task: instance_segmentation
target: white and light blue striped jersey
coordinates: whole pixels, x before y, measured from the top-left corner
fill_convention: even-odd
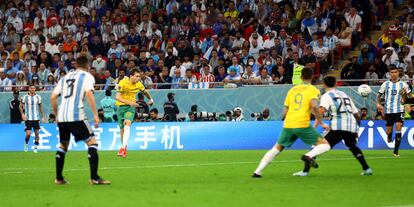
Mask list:
[[[69,122],[82,121],[86,120],[83,101],[84,101],[85,94],[87,91],[94,90],[94,85],[95,81],[93,76],[89,73],[81,70],[74,70],[76,71],[70,72],[60,79],[53,92],[54,94],[61,95],[61,101],[59,105],[58,110],[57,121],[61,123],[62,122]]]
[[[337,130],[348,131],[352,133],[357,133],[359,127],[356,120],[354,116],[355,113],[358,113],[358,109],[355,106],[353,101],[348,96],[348,95],[341,91],[336,89],[327,92],[321,97],[320,106],[324,108],[331,116],[331,130]]]
[[[329,48],[329,50],[332,50],[336,48],[338,43],[339,43],[339,39],[334,35],[333,35],[329,37],[326,37],[328,36],[323,37],[323,44],[324,46]]]
[[[40,108],[40,104],[42,103],[41,96],[36,94],[34,95],[25,94],[21,99],[22,104],[24,105],[24,109],[27,121],[38,121],[42,118],[39,116]]]
[[[385,102],[384,106],[385,114],[400,113],[404,112],[404,107],[402,104],[402,97],[400,93],[402,89],[405,89],[409,94],[411,91],[408,85],[408,84],[402,81],[395,82],[389,81],[385,81],[381,86],[379,90],[380,94],[385,96]]]

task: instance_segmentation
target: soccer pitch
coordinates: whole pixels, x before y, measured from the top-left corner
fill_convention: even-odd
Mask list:
[[[64,175],[71,185],[58,186],[53,183],[55,175],[54,152],[41,152],[37,154],[30,152],[0,152],[0,206],[352,206],[414,206],[414,198],[412,194],[414,187],[414,151],[401,150],[401,157],[397,158],[392,157],[392,151],[386,150],[364,151],[369,165],[375,171],[373,176],[360,176],[361,168],[350,152],[345,150],[333,150],[318,158],[319,169],[312,169],[309,177],[293,177],[291,173],[302,170],[303,164],[300,158],[304,151],[296,150],[286,151],[277,157],[265,170],[262,179],[254,179],[250,176],[266,151],[130,151],[126,159],[118,158],[115,151],[100,151],[100,176],[113,182],[110,186],[92,186],[88,184],[89,170],[86,152],[69,152],[66,157]]]

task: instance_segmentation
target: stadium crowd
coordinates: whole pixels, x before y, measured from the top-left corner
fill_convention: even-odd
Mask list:
[[[190,83],[206,83],[203,87],[213,87],[231,84],[279,84],[292,83],[293,71],[297,64],[313,68],[316,78],[333,68],[336,60],[341,59],[343,51],[353,48],[359,41],[363,41],[361,56],[353,58],[352,64],[343,69],[341,78],[352,79],[364,77],[374,78],[386,75],[384,67],[392,63],[403,68],[407,76],[412,77],[412,60],[410,55],[414,50],[412,46],[414,22],[413,18],[414,4],[403,8],[404,16],[398,17],[393,28],[387,28],[377,46],[372,43],[366,35],[368,31],[379,28],[382,21],[401,5],[401,1],[383,0],[236,0],[232,1],[224,0],[87,0],[83,1],[67,0],[42,0],[24,1],[14,0],[2,5],[0,12],[0,91],[26,90],[28,84],[35,84],[41,90],[50,91],[61,77],[75,68],[75,58],[81,53],[87,54],[90,60],[90,73],[95,77],[96,89],[107,89],[125,77],[130,69],[138,67],[141,71],[141,80],[147,88],[161,89],[172,88],[187,88]]]

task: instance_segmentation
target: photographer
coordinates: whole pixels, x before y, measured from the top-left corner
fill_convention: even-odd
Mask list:
[[[243,112],[242,108],[238,107],[235,108],[233,114],[234,112],[233,120],[231,120],[237,122],[244,121],[245,121],[243,114]]]
[[[158,118],[158,109],[156,108],[154,108],[150,110],[148,122],[161,122],[161,119]]]
[[[174,98],[175,94],[173,93],[168,93],[167,95],[168,101],[164,103],[163,108],[164,106],[164,115],[163,120],[167,122],[172,122],[177,121],[177,114],[179,114],[179,110],[176,103],[174,102]]]
[[[144,97],[143,93],[138,93],[138,98],[137,102],[136,102],[138,106],[136,107],[136,111],[135,118],[136,122],[145,122],[147,121],[149,112],[149,108],[148,104],[144,101]]]
[[[272,120],[270,118],[270,112],[268,108],[266,108],[260,113],[252,113],[251,116],[252,118],[256,118],[255,121],[268,121]]]
[[[101,106],[103,110],[104,116],[102,122],[114,122],[116,118],[115,109],[115,101],[111,96],[111,90],[106,90],[105,93],[105,98],[100,101]]]

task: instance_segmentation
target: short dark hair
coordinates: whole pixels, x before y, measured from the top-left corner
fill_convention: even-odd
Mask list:
[[[324,78],[323,81],[326,86],[330,88],[334,87],[336,84],[336,78],[332,76],[328,76]]]
[[[80,55],[80,56],[76,58],[76,61],[77,67],[87,68],[88,64],[88,59],[86,55]]]
[[[390,64],[388,67],[389,72],[390,71],[393,70],[397,70],[397,68],[395,64]]]
[[[130,76],[132,76],[136,74],[136,73],[140,73],[140,70],[136,68],[134,68],[130,70]]]
[[[302,79],[307,80],[311,80],[313,75],[313,71],[312,69],[308,67],[304,67],[301,72],[301,75]]]
[[[107,96],[111,96],[112,94],[111,90],[109,89],[108,88],[105,92],[106,97]]]
[[[150,114],[152,112],[158,114],[158,109],[157,108],[153,108],[150,110]]]
[[[362,106],[361,111],[364,110],[368,111],[368,109],[364,107],[363,108]]]

